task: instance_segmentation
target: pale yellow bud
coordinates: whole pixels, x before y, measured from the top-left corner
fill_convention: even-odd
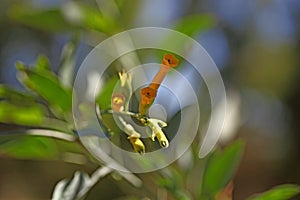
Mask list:
[[[140,138],[135,135],[131,135],[133,136],[129,136],[128,138],[132,145],[134,149],[134,151],[142,155],[145,153],[145,147],[143,143],[140,139]]]

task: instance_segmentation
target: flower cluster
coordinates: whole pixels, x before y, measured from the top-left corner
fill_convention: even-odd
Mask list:
[[[132,75],[123,71],[119,72],[120,86],[119,90],[112,94],[111,101],[111,105],[112,111],[110,112],[118,115],[117,119],[122,126],[122,131],[128,135],[128,139],[132,145],[135,152],[139,153],[141,155],[145,153],[145,146],[141,138],[141,134],[136,131],[133,126],[124,120],[123,115],[129,115],[137,119],[140,123],[149,128],[152,132],[150,137],[152,141],[158,140],[159,143],[162,148],[166,148],[169,146],[169,142],[167,138],[162,129],[167,126],[167,123],[161,120],[147,117],[146,114],[148,110],[154,101],[156,97],[159,87],[167,73],[169,71],[174,67],[178,66],[178,59],[171,54],[166,54],[163,59],[160,70],[157,73],[150,84],[146,87],[141,90],[141,100],[139,106],[139,113],[133,113],[128,110],[129,101],[132,94]]]

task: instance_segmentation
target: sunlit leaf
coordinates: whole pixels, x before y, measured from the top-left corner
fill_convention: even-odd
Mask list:
[[[96,102],[100,107],[102,109],[106,109],[111,107],[111,97],[115,86],[119,79],[115,76],[114,76],[106,82],[104,87],[101,90],[97,98],[96,97]]]
[[[71,24],[85,29],[89,29],[110,34],[116,32],[116,27],[117,27],[114,21],[106,16],[106,18],[102,15],[97,7],[91,6],[85,3],[83,3],[69,1],[69,2],[65,3],[62,8],[62,12],[66,20]]]
[[[27,104],[23,101],[23,105],[16,105],[11,103],[7,101],[0,101],[0,122],[5,123],[13,124],[30,126],[31,125],[41,125],[44,120],[44,114],[45,112],[43,108],[39,105],[30,103],[31,104]]]
[[[82,146],[77,143],[62,140],[63,137],[60,139],[49,136],[30,135],[26,134],[31,132],[24,130],[23,133],[19,133],[15,135],[13,132],[8,135],[0,137],[0,154],[14,158],[19,159],[26,159],[49,160],[63,160],[63,156],[65,152],[69,152],[81,154],[85,154],[85,151]],[[41,135],[43,134],[43,130],[39,130]]]
[[[74,26],[70,25],[64,18],[62,14],[60,9],[39,10],[39,9],[31,7],[27,5],[18,5],[11,7],[11,8],[8,13],[9,17],[13,20],[25,25],[45,31],[58,32],[70,30],[74,29]]]
[[[176,199],[187,200],[191,199],[190,194],[186,191],[183,188],[184,180],[182,174],[174,169],[173,169],[169,171],[170,174],[157,180],[158,187],[159,186],[165,189],[173,195]]]
[[[33,95],[23,92],[16,90],[5,85],[0,84],[0,99],[3,99],[16,102],[25,102],[23,101],[29,102],[27,101],[31,102],[35,101],[35,97]]]
[[[300,194],[300,187],[299,185],[285,184],[287,185],[283,185],[277,186],[268,191],[261,194],[255,195],[247,199],[250,200],[287,200],[294,196],[298,194]]]
[[[201,192],[202,196],[201,195],[202,199],[206,199],[213,198],[217,192],[224,188],[229,182],[232,178],[238,166],[239,162],[241,158],[244,145],[242,141],[237,141],[223,150],[224,151],[217,151],[212,154],[209,158],[204,172],[203,183]]]
[[[46,70],[50,70],[51,68],[50,69],[50,64],[48,58],[44,55],[39,55],[36,61],[35,68],[36,70],[41,71]]]
[[[56,112],[60,117],[67,113],[71,112],[72,102],[72,97],[71,90],[63,87],[55,74],[48,70],[43,70],[40,68],[36,69],[36,68],[31,69],[27,68],[21,63],[16,63],[17,67],[19,71],[19,79],[21,83],[29,89],[35,92],[47,101],[52,109],[56,111]]]
[[[116,32],[117,27],[112,19],[102,16],[97,7],[92,6],[85,3],[73,2],[69,1],[69,2],[63,4],[61,8],[41,9],[36,8],[32,6],[24,5],[13,6],[8,12],[8,16],[13,20],[24,25],[48,32],[61,32],[81,30],[94,30],[108,34]]]
[[[0,140],[6,140],[5,144],[1,144],[0,153],[1,154],[15,158],[20,159],[56,159],[57,161],[59,154],[54,141],[52,138],[45,137],[31,136],[8,136],[6,137],[1,137]]]

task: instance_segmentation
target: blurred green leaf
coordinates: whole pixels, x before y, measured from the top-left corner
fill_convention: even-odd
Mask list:
[[[162,187],[171,192],[174,192],[180,188],[183,181],[181,174],[174,168],[169,168],[171,169],[168,169],[167,173],[164,173],[164,176],[159,179],[158,178],[157,184],[161,187]]]
[[[63,14],[62,14],[60,9],[39,10],[39,9],[34,8],[27,5],[22,5],[18,4],[18,5],[11,7],[11,8],[8,12],[8,16],[13,20],[25,25],[45,31],[57,32],[66,31],[74,29],[74,26],[70,25],[64,18]]]
[[[28,93],[21,92],[8,87],[4,85],[0,85],[0,122],[3,123],[20,125],[25,126],[33,126],[41,128],[46,128],[48,129],[61,131],[67,133],[73,133],[73,128],[74,130],[73,124],[68,123],[64,121],[57,119],[49,117],[49,112],[44,105],[37,101],[37,97],[34,96]]]
[[[0,136],[0,153],[7,156],[18,159],[31,159],[62,160],[63,158],[64,152],[68,152],[84,154],[86,153],[82,146],[77,143],[62,140],[51,137],[42,136],[34,135],[26,135],[26,131],[24,131],[24,135],[18,135]],[[44,130],[39,130],[42,131]]]
[[[36,136],[15,136],[11,137],[7,136],[8,137],[1,137],[0,140],[2,140],[6,138],[6,142],[3,144],[1,144],[0,153],[14,158],[21,159],[56,159],[59,154],[59,153],[56,147],[55,143],[52,138]]]
[[[40,105],[36,104],[28,104],[23,101],[23,105],[16,105],[6,101],[0,101],[0,122],[13,124],[30,126],[37,125],[41,125],[44,120],[44,110]]]
[[[78,45],[79,39],[79,34],[75,34],[72,38],[70,42],[67,43],[64,47],[62,51],[60,65],[59,73],[58,73],[61,83],[66,87],[72,87],[74,74],[75,60],[75,56]]]
[[[36,61],[35,68],[38,71],[51,70],[50,65],[48,58],[44,55],[39,55]]]
[[[179,20],[176,24],[174,29],[189,36],[194,36],[194,35],[213,27],[216,23],[216,19],[211,15],[205,14],[201,14],[203,15],[194,15],[188,16]]]
[[[70,2],[65,3],[62,8],[62,12],[66,20],[71,24],[85,29],[89,29],[110,34],[115,33],[117,29],[117,27],[115,23],[111,18],[105,17],[101,14],[98,8],[85,3],[83,3],[68,1]]]
[[[46,128],[48,129],[61,131],[67,133],[73,133],[73,128],[74,130],[73,124],[68,123],[64,121],[50,117],[48,112],[44,105],[36,101],[38,100],[33,96],[27,93],[21,92],[8,87],[4,85],[0,85],[0,122],[3,123],[20,125],[25,126],[33,126],[41,128]]]
[[[165,177],[163,177],[157,180],[157,185],[165,189],[171,193],[176,199],[181,200],[187,200],[191,199],[190,194],[182,188],[184,187],[184,183],[183,174],[182,174],[173,168],[170,168],[170,171],[167,172],[170,172],[166,174]]]
[[[111,98],[114,88],[116,85],[119,79],[118,80],[117,76],[114,76],[108,80],[96,99],[96,103],[100,106],[101,109],[106,109],[111,107]]]
[[[21,83],[29,89],[35,92],[47,101],[52,109],[58,117],[62,117],[66,115],[71,112],[72,104],[72,97],[71,90],[63,87],[57,77],[54,73],[46,69],[40,68],[36,68],[30,69],[25,67],[24,64],[19,62],[16,65],[19,72],[19,79]]]
[[[201,194],[201,199],[209,199],[215,197],[216,193],[226,186],[232,178],[238,166],[240,160],[242,156],[242,152],[244,147],[244,142],[238,141],[227,147],[222,151],[215,151],[208,159],[207,165],[204,174],[202,187]]]
[[[33,102],[35,101],[35,97],[33,95],[10,88],[8,86],[0,84],[0,99],[4,99],[13,102]]]
[[[300,194],[300,187],[299,185],[285,184],[287,185],[283,185],[277,186],[266,192],[261,194],[255,195],[247,199],[250,200],[287,200],[294,196],[298,194]]]
[[[63,4],[61,8],[43,9],[34,8],[33,6],[23,5],[13,6],[8,12],[9,18],[19,23],[38,29],[49,32],[59,32],[74,31],[82,29],[87,30],[94,30],[108,34],[116,33],[117,27],[114,21],[110,18],[102,16],[98,9],[86,3],[73,2],[69,1],[69,2]]]
[[[168,178],[160,178],[160,180],[159,178],[157,182],[158,186],[159,186],[166,189],[167,190],[171,192],[173,192],[179,189],[179,185],[176,180],[175,182],[173,178],[172,179]]]

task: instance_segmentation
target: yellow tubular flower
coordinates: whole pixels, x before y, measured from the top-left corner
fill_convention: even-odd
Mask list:
[[[152,134],[151,138],[154,142],[155,137],[157,138],[159,142],[161,147],[166,148],[169,146],[169,142],[167,138],[163,132],[161,128],[167,126],[167,123],[164,122],[160,120],[156,119],[151,119],[151,118],[147,120],[147,124],[152,130]]]
[[[118,73],[121,84],[121,87],[124,87],[127,81],[128,76],[126,72],[124,71],[126,70],[122,70],[122,71]]]
[[[155,137],[157,138],[159,142],[161,147],[166,148],[169,146],[169,142],[162,130],[159,130],[159,131],[155,133]]]
[[[128,138],[132,145],[134,149],[134,151],[142,155],[145,154],[145,147],[143,143],[140,139],[139,136],[135,135],[132,135],[128,137]]]

